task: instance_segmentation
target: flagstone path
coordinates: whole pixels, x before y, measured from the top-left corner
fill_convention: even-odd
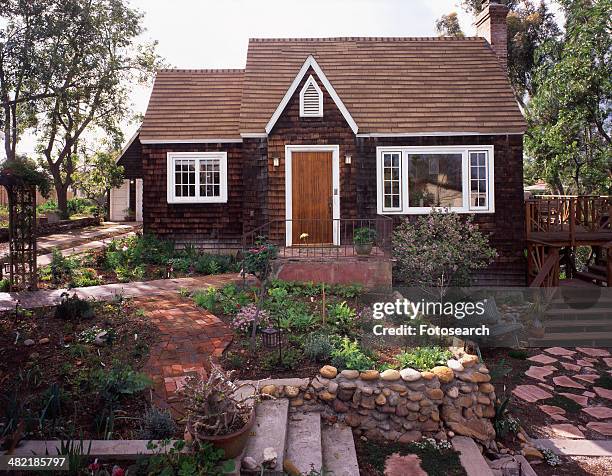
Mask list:
[[[585,432],[591,431],[600,438],[612,436],[612,409],[609,402],[612,401],[612,391],[597,385],[598,379],[612,370],[612,357],[608,349],[578,347],[573,350],[560,347],[552,347],[527,359],[537,365],[531,365],[525,373],[527,380],[526,384],[516,386],[512,392],[517,398],[529,403],[537,403],[537,408],[554,422],[545,426],[551,434],[562,439],[586,439]],[[547,400],[557,395],[568,398],[579,404],[582,408],[580,412],[571,414],[564,409],[546,402]],[[558,375],[563,372],[570,375]]]

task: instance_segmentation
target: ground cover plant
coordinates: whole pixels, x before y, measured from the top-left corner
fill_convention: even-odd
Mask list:
[[[239,271],[239,265],[234,256],[205,253],[194,248],[176,249],[171,242],[161,240],[151,235],[138,235],[131,237],[114,239],[105,248],[71,256],[62,256],[60,251],[54,249],[50,264],[41,268],[39,272],[41,287],[53,288],[80,287],[119,282],[126,282],[196,275],[207,275]]]
[[[170,423],[161,424],[162,416],[152,416],[147,390],[152,383],[142,370],[151,346],[157,339],[156,330],[130,301],[119,298],[107,303],[85,301],[70,295],[64,295],[60,306],[27,311],[22,309],[2,313],[0,319],[0,443],[18,430],[27,439],[78,438],[136,438],[140,435],[176,436]]]

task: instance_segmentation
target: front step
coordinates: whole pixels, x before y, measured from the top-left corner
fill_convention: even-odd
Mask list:
[[[360,476],[353,436],[351,428],[342,424],[336,423],[333,425],[325,425],[322,430],[323,467],[326,474],[331,474],[334,476]]]
[[[322,449],[321,418],[319,412],[298,412],[291,413],[289,417],[286,453],[286,459],[292,463],[301,473],[307,474],[312,470],[320,472],[323,465]]]
[[[569,346],[572,347],[576,346],[597,347],[612,347],[612,332],[596,332],[574,333],[550,333],[541,338],[533,338],[529,339],[530,347],[537,347]]]
[[[287,399],[261,401],[257,406],[255,425],[250,435],[244,452],[242,458],[249,456],[255,459],[258,465],[261,465],[263,461],[263,452],[265,448],[273,447],[277,454],[277,463],[274,471],[282,472],[285,455],[286,439],[287,433],[288,409],[289,403]]]
[[[611,318],[612,314],[612,308],[596,307],[580,309],[557,309],[550,311],[550,310],[545,313],[546,320],[565,320],[586,319],[590,320]]]
[[[573,333],[577,332],[581,333],[602,332],[612,328],[612,320],[608,318],[609,319],[590,319],[562,320],[550,320],[544,321],[543,325],[545,329],[545,333]],[[612,311],[610,311],[610,315],[612,315]]]

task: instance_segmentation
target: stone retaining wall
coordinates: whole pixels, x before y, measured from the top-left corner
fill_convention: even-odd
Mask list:
[[[494,440],[495,433],[490,420],[495,414],[494,407],[495,395],[488,370],[474,355],[466,355],[458,359],[449,360],[447,366],[439,366],[425,373],[412,369],[377,371],[338,370],[330,365],[322,367],[318,376],[298,386],[288,385],[264,385],[260,391],[279,397],[289,398],[292,407],[324,405],[328,417],[342,421],[353,428],[358,435],[362,434],[369,438],[381,438],[403,442],[415,441],[425,436],[443,439],[457,435],[469,436],[487,445]]]

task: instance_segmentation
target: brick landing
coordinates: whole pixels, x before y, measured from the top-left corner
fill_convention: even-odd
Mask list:
[[[147,297],[138,297],[134,299],[134,305],[143,309],[152,322],[161,332],[161,340],[151,348],[149,359],[143,370],[153,379],[153,403],[162,408],[170,408],[176,416],[183,416],[183,408],[175,392],[182,387],[187,376],[199,373],[206,375],[206,368],[210,357],[219,358],[234,336],[230,328],[214,315],[197,307],[190,299],[182,297],[176,293],[166,293]]]

